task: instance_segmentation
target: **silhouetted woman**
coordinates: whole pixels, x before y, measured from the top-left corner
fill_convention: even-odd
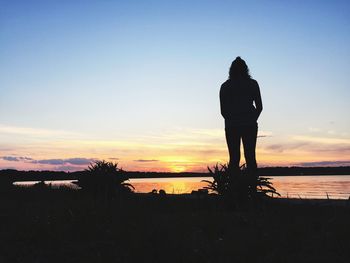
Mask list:
[[[232,62],[229,72],[229,79],[223,83],[220,90],[220,99],[221,113],[225,120],[225,129],[226,139],[228,147],[230,160],[229,163],[229,168],[235,171],[239,169],[240,155],[240,142],[242,138],[245,159],[248,170],[255,171],[257,167],[255,152],[258,126],[257,124],[257,120],[262,110],[262,103],[259,86],[256,80],[252,79],[249,73],[249,70],[244,60],[238,57]]]

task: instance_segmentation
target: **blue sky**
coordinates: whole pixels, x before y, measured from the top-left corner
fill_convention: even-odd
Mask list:
[[[28,157],[37,161],[2,159],[0,168],[42,169],[55,167],[38,165],[38,160],[84,158],[88,159],[115,158],[128,169],[199,170],[209,164],[228,159],[223,133],[223,121],[220,115],[218,93],[220,85],[226,78],[231,61],[238,55],[245,59],[253,76],[260,84],[264,107],[259,124],[260,133],[266,136],[258,142],[258,156],[262,165],[292,165],[300,163],[337,162],[349,162],[350,146],[349,96],[350,56],[350,4],[346,1],[0,1],[0,157]],[[67,165],[67,170],[81,168]]]

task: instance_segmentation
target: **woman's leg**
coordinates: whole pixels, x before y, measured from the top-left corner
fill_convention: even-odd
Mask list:
[[[229,162],[229,168],[233,170],[239,170],[240,154],[240,146],[241,134],[239,129],[230,127],[225,129],[226,140],[228,147],[230,161]]]
[[[244,149],[244,153],[246,162],[247,168],[253,171],[255,171],[257,167],[256,156],[256,150],[257,132],[258,128],[256,124],[251,126],[246,126],[242,132],[242,140]]]

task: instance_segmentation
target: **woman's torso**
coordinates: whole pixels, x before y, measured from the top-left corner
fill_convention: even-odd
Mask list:
[[[248,79],[232,80],[230,79],[223,83],[221,90],[221,99],[226,111],[225,124],[226,127],[233,126],[251,125],[256,124],[256,109],[253,104],[256,92],[257,85],[256,81],[252,79]]]

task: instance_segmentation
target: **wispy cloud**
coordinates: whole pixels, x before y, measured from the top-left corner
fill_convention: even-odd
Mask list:
[[[183,129],[179,128],[158,133],[150,133],[135,137],[131,135],[119,139],[83,138],[55,139],[43,142],[37,139],[17,145],[17,150],[2,151],[1,167],[7,166],[12,163],[21,169],[31,169],[74,170],[81,169],[97,159],[116,160],[128,170],[152,170],[156,171],[165,170],[179,171],[184,170],[199,170],[217,162],[226,162],[228,158],[228,152],[223,129]],[[268,164],[279,164],[288,165],[299,162],[304,164],[326,160],[342,161],[350,154],[350,141],[344,137],[339,137],[327,135],[322,136],[280,135],[261,130],[257,146],[258,162]],[[39,130],[33,134],[41,134]],[[242,153],[242,163],[244,158]],[[18,134],[23,131],[20,129]],[[66,158],[71,156],[75,158]]]
[[[179,141],[189,141],[193,142],[202,141],[217,142],[217,140],[225,140],[225,133],[224,129],[195,129],[188,128],[184,129],[176,129],[173,131],[167,132],[161,135],[157,135],[159,139],[160,138],[164,138],[166,141],[170,141],[173,139]],[[258,133],[258,137],[270,137],[272,136],[272,132],[268,131],[263,131],[259,130]]]
[[[14,151],[17,149],[13,147],[11,147],[0,145],[0,151],[3,152],[7,152]]]
[[[61,130],[57,130],[45,129],[28,127],[14,126],[4,125],[0,124],[0,134],[19,135],[33,137],[38,137],[43,138],[50,137],[48,138],[57,137],[63,138],[72,137],[76,137],[80,135],[80,134],[72,132]]]
[[[13,156],[3,156],[1,157],[0,158],[1,159],[2,159],[6,161],[13,161],[17,162],[22,161],[32,161],[33,159],[28,157],[24,157],[20,156],[21,157]]]
[[[66,171],[76,171],[85,169],[92,162],[96,161],[96,158],[84,158],[80,157],[70,158],[63,158],[41,159],[34,159],[29,157],[15,156],[2,156],[0,159],[4,161],[0,165],[0,169],[6,169],[9,167],[8,163],[11,162],[16,165],[10,168],[24,170],[34,170],[38,169],[41,170]]]
[[[260,138],[273,137],[270,135],[259,135],[256,137]]]
[[[139,159],[137,160],[132,160],[135,162],[145,162],[143,163],[152,162],[157,162],[160,160],[152,159]]]
[[[350,166],[350,160],[346,161],[328,161],[310,162],[305,162],[295,163],[295,165],[300,166],[308,167],[325,166]]]
[[[310,127],[309,126],[308,131],[312,133],[316,133],[321,132],[321,129],[316,127]]]
[[[350,145],[350,139],[344,138],[325,137],[306,136],[293,136],[292,139],[296,141],[300,141],[316,143],[329,144],[346,144]]]
[[[53,170],[58,171],[63,171],[67,172],[80,171],[82,170],[82,167],[76,166],[66,165],[62,165],[60,166],[54,167]]]
[[[34,159],[29,157],[17,156],[2,156],[0,159],[7,161],[16,162],[23,162],[37,164],[58,165],[75,165],[79,166],[83,165],[87,165],[96,160],[95,158],[83,158],[79,157],[62,159],[56,158],[58,159]]]
[[[288,151],[305,148],[305,146],[309,146],[311,145],[307,142],[296,142],[292,143],[277,143],[271,144],[264,146],[264,149],[269,151],[281,153],[287,151]]]
[[[96,160],[97,159],[87,158],[69,158],[67,159],[47,159],[37,160],[33,160],[32,163],[44,164],[55,165],[87,165]]]
[[[278,142],[274,143],[273,141],[260,145],[262,149],[268,152],[280,152],[278,153],[295,151],[315,153],[326,152],[332,152],[345,153],[350,152],[350,140],[346,138],[327,137],[305,136],[298,135],[294,135],[279,140]]]

